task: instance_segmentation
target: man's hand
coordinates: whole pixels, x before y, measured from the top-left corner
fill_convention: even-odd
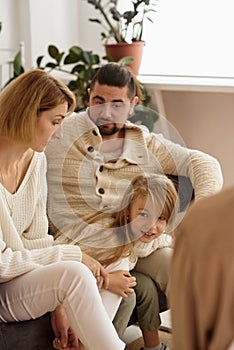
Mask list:
[[[53,347],[58,350],[78,350],[80,349],[78,339],[75,333],[71,327],[67,317],[66,312],[63,306],[59,305],[51,314],[51,323],[53,330],[55,334],[55,338],[53,341]]]
[[[109,287],[109,275],[108,273],[102,265],[96,260],[88,255],[84,253],[82,253],[82,263],[84,263],[91,271],[96,279],[99,290],[102,286],[106,289],[110,288]]]
[[[112,292],[125,298],[128,296],[128,293],[133,293],[134,291],[133,287],[136,286],[136,279],[135,277],[131,275],[129,271],[121,270],[117,270],[119,271],[114,271],[109,273],[109,286],[107,289]]]

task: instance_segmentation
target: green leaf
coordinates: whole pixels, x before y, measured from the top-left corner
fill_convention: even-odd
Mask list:
[[[85,69],[85,66],[82,64],[77,64],[79,65],[74,66],[71,72],[73,74],[77,72],[79,75],[80,73],[81,72]]]
[[[58,64],[59,66],[65,53],[63,52],[62,52],[58,54],[55,58]]]
[[[91,51],[84,51],[83,54],[83,58],[85,62],[89,65],[91,65],[93,61],[93,55]]]
[[[55,59],[57,59],[55,58],[59,55],[59,51],[57,47],[53,45],[49,45],[48,48],[48,52],[51,57]]]
[[[107,38],[107,35],[103,32],[101,32],[101,40],[103,40]]]
[[[81,58],[83,51],[80,47],[76,46],[74,46],[69,49],[69,54],[65,57],[64,64],[71,64],[79,62],[81,59]]]
[[[13,62],[14,75],[17,76],[21,74],[21,52],[19,51],[16,55]]]
[[[93,54],[93,63],[96,64],[100,64],[100,59],[99,55],[95,54],[94,56]]]
[[[130,56],[126,56],[122,58],[118,61],[119,64],[126,65],[133,62],[134,60],[134,58]]]
[[[91,22],[95,22],[99,24],[103,23],[98,19],[91,19],[90,17],[89,21]]]
[[[103,59],[108,61],[109,62],[113,62],[113,57],[109,55],[106,55],[102,57]]]
[[[36,61],[38,69],[39,68],[41,68],[41,63],[44,57],[43,55],[41,56],[39,56]]]
[[[77,55],[77,56],[81,55],[81,54],[83,51],[83,49],[78,46],[72,46],[69,50],[69,52],[73,52],[72,53]]]
[[[50,62],[46,64],[45,67],[46,68],[52,68],[53,69],[57,67],[58,65],[55,63]]]
[[[77,81],[73,80],[68,83],[68,87],[71,91],[75,91],[78,87],[77,86]]]

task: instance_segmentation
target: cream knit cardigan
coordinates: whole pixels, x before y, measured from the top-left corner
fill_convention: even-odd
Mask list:
[[[17,192],[12,195],[0,184],[0,247],[1,251],[0,262],[0,283],[5,282],[13,278],[42,266],[63,260],[72,260],[81,261],[81,253],[79,247],[75,246],[54,246],[53,237],[48,234],[48,223],[46,213],[46,183],[45,179],[46,165],[46,161],[44,153],[35,153],[25,176]],[[11,218],[8,205],[12,206],[13,214]]]
[[[81,244],[101,249],[112,248],[117,245],[113,230],[104,230],[112,220],[111,215],[117,211],[126,188],[134,177],[143,171],[148,172],[190,176],[195,192],[195,198],[198,199],[216,192],[222,188],[223,180],[219,162],[213,157],[203,152],[186,148],[167,140],[160,134],[150,133],[143,127],[135,125],[127,121],[125,128],[125,136],[123,152],[119,158],[106,161],[100,151],[100,147],[102,140],[98,129],[89,117],[88,111],[72,115],[63,122],[63,139],[56,140],[47,147],[46,152],[48,163],[48,171],[47,176],[49,189],[48,204],[48,211],[50,219],[60,232],[52,227],[52,233],[58,233],[56,240],[59,243],[66,243]],[[155,241],[150,245],[143,244],[138,252],[142,256],[161,246],[160,242]]]

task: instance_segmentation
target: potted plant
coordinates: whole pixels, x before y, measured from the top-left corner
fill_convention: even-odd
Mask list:
[[[121,13],[118,8],[118,0],[85,0],[90,4],[101,14],[101,18],[89,18],[89,21],[98,23],[103,27],[105,31],[101,33],[101,39],[105,42],[104,44],[107,56],[111,56],[114,61],[118,61],[123,57],[132,57],[133,59],[129,65],[136,76],[137,76],[141,62],[144,44],[143,35],[144,24],[146,20],[153,22],[150,16],[153,12],[156,12],[155,8],[157,0],[132,0],[130,3],[130,8]]]

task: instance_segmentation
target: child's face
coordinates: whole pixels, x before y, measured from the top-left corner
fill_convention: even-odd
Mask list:
[[[129,212],[130,224],[131,230],[135,237],[139,239],[141,242],[148,243],[162,234],[166,227],[167,223],[166,218],[160,216],[161,214],[157,214],[157,210],[150,199],[148,199],[145,197],[136,197],[132,202],[130,206],[130,214]]]

